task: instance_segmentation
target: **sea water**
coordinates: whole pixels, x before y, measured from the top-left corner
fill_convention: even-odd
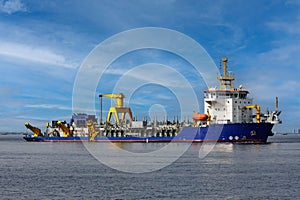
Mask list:
[[[25,142],[20,134],[0,135],[0,199],[298,199],[300,195],[300,135],[296,134],[290,135],[277,135],[270,137],[267,144],[216,144],[210,153],[202,159],[199,158],[199,150],[202,144],[192,144],[188,150],[177,160],[171,164],[154,172],[142,173],[126,173],[111,168],[103,164],[93,157],[82,143],[36,143]],[[145,150],[145,152],[158,148],[162,148],[165,144],[142,144],[128,143],[121,146],[128,151],[138,152]],[[103,145],[102,142],[95,145]]]

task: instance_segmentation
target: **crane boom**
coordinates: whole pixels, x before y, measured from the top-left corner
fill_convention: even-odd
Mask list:
[[[27,122],[24,124],[26,128],[30,129],[34,134],[34,137],[41,136],[42,136],[41,130],[38,128],[33,126]]]
[[[72,135],[70,129],[64,125],[61,121],[58,121],[57,124],[62,130],[64,134],[65,137],[71,137]]]
[[[116,107],[118,108],[123,107],[124,103],[123,104],[123,100],[125,97],[123,93],[119,93],[121,94],[100,94],[99,97],[106,97],[114,99],[116,99]]]
[[[253,108],[255,108],[257,112],[256,113],[256,122],[259,123],[260,123],[260,106],[255,104],[251,105],[249,105],[242,107],[246,109]]]

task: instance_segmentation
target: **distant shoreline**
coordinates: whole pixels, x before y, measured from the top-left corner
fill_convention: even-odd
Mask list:
[[[0,132],[0,135],[19,135],[24,134],[24,132]]]

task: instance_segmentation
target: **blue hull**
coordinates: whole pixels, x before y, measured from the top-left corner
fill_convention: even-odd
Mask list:
[[[268,123],[237,123],[233,124],[213,124],[208,127],[183,127],[181,131],[177,136],[161,137],[152,136],[146,137],[123,136],[123,137],[97,137],[93,140],[96,142],[162,142],[171,142],[169,141],[178,142],[227,142],[250,143],[266,143],[269,136],[273,136],[272,129],[274,124]],[[76,142],[89,141],[89,137],[50,137],[42,136],[34,137],[30,135],[25,135],[24,138],[26,141],[35,142]]]

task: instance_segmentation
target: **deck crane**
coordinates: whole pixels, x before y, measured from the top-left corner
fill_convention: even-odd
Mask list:
[[[27,122],[24,124],[26,128],[30,129],[34,134],[34,137],[41,136],[43,136],[40,129],[36,127],[33,126]]]
[[[64,134],[65,137],[71,137],[72,136],[71,132],[69,128],[64,125],[66,124],[64,124],[60,121],[58,121],[57,124],[62,130]]]
[[[87,129],[88,127],[89,137],[90,135],[89,141],[94,141],[96,136],[99,134],[99,131],[96,129],[95,124],[92,120],[87,120],[86,123]]]
[[[245,109],[255,108],[256,110],[256,123],[260,123],[260,113],[261,115],[260,110],[260,106],[255,104],[251,105],[249,105],[242,107]]]
[[[114,113],[114,118],[115,122],[119,125],[122,122],[124,122],[126,113],[128,113],[129,117],[130,117],[130,121],[133,121],[132,113],[130,108],[128,107],[124,107],[124,101],[123,101],[125,97],[123,93],[118,93],[120,94],[101,94],[99,95],[101,102],[102,102],[102,97],[104,97],[111,98],[115,100],[115,106],[111,106],[108,113],[106,121],[108,123],[110,123],[111,117]],[[102,103],[101,104],[101,114],[102,112]],[[120,118],[119,113],[120,115],[121,113],[121,121]]]

